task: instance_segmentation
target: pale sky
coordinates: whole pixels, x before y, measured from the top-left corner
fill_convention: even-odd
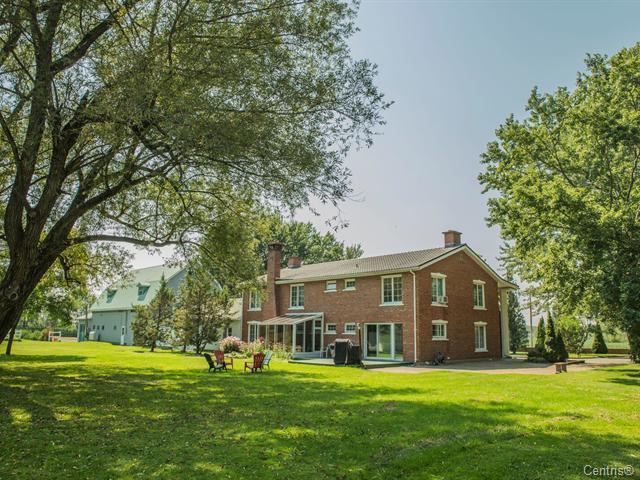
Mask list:
[[[340,215],[350,226],[338,232],[338,237],[348,243],[361,243],[367,256],[441,246],[441,232],[450,228],[463,232],[463,240],[495,266],[500,241],[498,229],[486,227],[486,199],[476,178],[480,170],[480,157],[496,128],[511,112],[522,118],[530,90],[537,85],[543,92],[574,84],[577,72],[584,69],[585,53],[611,54],[640,40],[640,1],[421,1],[363,0],[357,22],[360,30],[352,40],[354,58],[366,57],[378,64],[379,74],[377,83],[394,104],[385,114],[387,122],[371,149],[350,153],[346,161],[353,174],[353,186],[357,199],[341,204]],[[322,231],[327,231],[325,221],[338,213],[336,209],[320,206],[321,217],[316,217],[307,211],[297,212],[296,219],[313,221]],[[137,251],[134,267],[160,264],[162,260]]]

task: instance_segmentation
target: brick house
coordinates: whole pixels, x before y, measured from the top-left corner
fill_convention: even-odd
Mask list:
[[[296,257],[291,258],[287,268],[280,269],[282,245],[276,242],[269,245],[265,292],[246,292],[243,301],[242,339],[250,341],[263,337],[267,343],[279,342],[290,345],[296,357],[319,356],[326,347],[337,339],[349,339],[362,346],[364,358],[409,361],[431,361],[437,352],[442,352],[450,359],[499,358],[508,353],[508,291],[518,286],[503,279],[467,245],[461,243],[461,233],[451,230],[444,233],[444,247],[373,257],[305,265]]]

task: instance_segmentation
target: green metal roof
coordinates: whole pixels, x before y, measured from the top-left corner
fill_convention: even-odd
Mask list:
[[[184,269],[177,267],[168,267],[161,265],[134,270],[124,279],[107,288],[98,298],[91,308],[92,312],[99,311],[130,310],[136,305],[147,305],[154,297],[159,287],[159,284],[163,274],[170,286],[173,286],[170,280],[182,273]],[[146,287],[146,293],[139,296],[139,286],[141,294]]]

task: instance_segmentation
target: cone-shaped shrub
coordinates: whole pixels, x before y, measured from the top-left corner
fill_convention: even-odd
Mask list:
[[[558,332],[557,335],[556,339],[558,354],[558,360],[560,361],[564,361],[568,359],[569,355],[564,342],[563,337],[561,332]]]
[[[541,318],[538,325],[536,335],[535,349],[541,354],[545,352],[546,333],[546,329],[545,325],[544,318]]]
[[[547,320],[546,329],[546,334],[545,349],[544,356],[546,360],[553,363],[559,361],[559,355],[556,335],[555,330],[555,326],[553,320],[550,315]]]
[[[603,354],[608,353],[608,348],[605,341],[601,327],[599,323],[597,323],[594,330],[594,338],[592,348],[592,353]]]

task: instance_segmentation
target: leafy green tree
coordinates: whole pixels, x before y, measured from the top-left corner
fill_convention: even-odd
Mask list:
[[[232,322],[231,311],[234,299],[230,297],[228,289],[221,288],[213,276],[204,269],[196,267],[189,271],[180,289],[180,302],[181,306],[176,312],[177,319],[175,332],[180,344],[194,346],[198,355],[202,352],[207,344],[217,341],[220,336],[220,332]]]
[[[350,194],[349,175],[343,160],[352,145],[370,145],[388,104],[374,83],[377,67],[368,61],[352,59],[348,41],[355,30],[356,3],[336,0],[251,2],[231,0],[16,0],[0,4],[2,91],[0,98],[0,218],[0,248],[9,260],[0,280],[0,342],[17,322],[31,293],[59,256],[75,245],[102,242],[124,242],[151,248],[174,244],[182,247],[200,242],[210,225],[225,217],[230,205],[248,201],[297,208],[309,204],[312,197],[324,202],[338,202]]]
[[[332,232],[321,234],[311,222],[286,221],[278,214],[266,216],[265,226],[260,234],[260,238],[256,247],[264,270],[266,266],[266,260],[267,244],[275,239],[283,243],[282,260],[282,266],[286,267],[290,257],[295,255],[301,258],[305,263],[309,264],[362,257],[363,253],[362,247],[358,244],[348,246],[343,242],[338,240]]]
[[[166,342],[170,339],[173,327],[173,321],[175,305],[175,295],[172,289],[168,286],[163,274],[159,287],[154,297],[148,305],[139,305],[135,306],[135,318],[132,324],[134,343],[137,345],[148,347],[152,353],[158,344]]]
[[[627,332],[633,360],[640,361],[640,226],[637,218],[640,201],[640,164],[638,160],[640,133],[636,119],[640,111],[637,99],[637,81],[640,68],[640,43],[609,58],[599,55],[586,56],[587,71],[578,75],[575,89],[559,88],[554,94],[542,94],[535,88],[529,99],[526,118],[519,120],[512,116],[496,130],[496,141],[490,143],[483,157],[484,171],[479,178],[486,192],[491,192],[489,223],[500,227],[501,234],[512,247],[512,253],[521,263],[517,276],[554,296],[565,309],[587,313]]]
[[[543,354],[546,350],[546,327],[545,322],[543,317],[541,317],[538,324],[536,332],[536,337],[535,348],[538,352]]]
[[[517,292],[509,291],[509,298],[508,312],[509,324],[509,332],[510,350],[514,353],[521,347],[526,346],[528,342],[528,333],[525,320],[519,301],[519,296]]]
[[[592,353],[603,354],[608,354],[608,348],[606,344],[601,326],[598,322],[595,326],[593,329],[593,333],[594,337],[592,347]]]
[[[550,314],[547,319],[546,325],[545,342],[545,347],[544,356],[547,361],[552,362],[557,362],[560,358],[559,346],[555,329],[555,324]]]
[[[583,321],[574,316],[568,315],[570,316],[559,316],[557,322],[557,330],[562,337],[568,351],[580,355],[589,336],[590,330],[588,325]]]

